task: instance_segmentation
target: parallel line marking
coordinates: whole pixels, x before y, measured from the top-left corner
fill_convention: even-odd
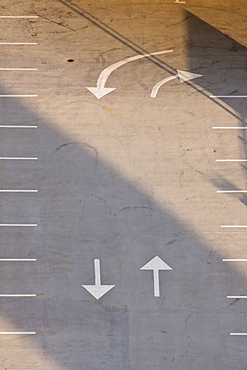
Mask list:
[[[235,336],[246,336],[247,334],[247,333],[230,333],[230,335]]]
[[[246,162],[247,160],[247,159],[217,159],[214,161],[219,162]]]
[[[36,71],[39,69],[37,68],[0,68],[0,71]]]
[[[0,160],[38,160],[38,158],[36,157],[31,158],[25,157],[0,157]]]
[[[227,296],[227,298],[234,299],[247,299],[247,296]]]
[[[217,191],[217,193],[246,193],[247,191],[247,190],[226,190],[222,191]]]
[[[0,97],[5,98],[22,97],[38,97],[38,95],[0,95]]]
[[[6,193],[4,192],[11,193],[36,193],[39,191],[37,190],[2,190],[4,189],[0,190],[0,193]]]
[[[8,259],[4,258],[6,259],[0,259],[0,262],[30,262],[37,261],[37,259]]]
[[[38,16],[0,16],[0,19],[23,19],[34,18],[38,18]]]
[[[0,224],[0,227],[36,227],[39,225],[35,224]]]
[[[0,128],[38,128],[38,126],[30,126],[16,125],[0,125]]]
[[[0,335],[34,335],[37,333],[35,332],[0,332]]]
[[[9,43],[4,42],[0,42],[0,45],[36,45],[39,43],[23,43],[17,42],[13,43],[7,42]]]
[[[221,225],[221,228],[247,228],[247,225]]]
[[[247,129],[247,127],[239,127],[233,126],[235,127],[212,127],[212,129],[236,129],[238,130],[245,129],[243,130]]]
[[[35,297],[38,295],[36,294],[0,294],[0,297]]]
[[[247,98],[247,95],[211,95],[210,98]]]
[[[247,259],[222,259],[222,261],[229,262],[247,262]]]

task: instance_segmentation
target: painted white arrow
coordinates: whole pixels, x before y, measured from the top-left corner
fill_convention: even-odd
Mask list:
[[[106,88],[105,85],[107,81],[108,78],[113,71],[122,66],[130,62],[150,56],[157,55],[174,52],[172,51],[174,50],[165,50],[167,51],[162,51],[146,54],[134,56],[118,62],[111,65],[106,68],[101,72],[97,81],[97,86],[95,87],[86,87],[89,91],[95,95],[98,99],[102,98],[105,95],[111,92],[117,88]]]
[[[95,277],[95,285],[82,285],[88,292],[94,296],[97,300],[107,293],[110,290],[114,287],[116,286],[114,285],[101,285],[101,281],[100,264],[100,260],[98,259],[94,259]]]
[[[179,78],[181,83],[187,81],[200,77],[202,77],[202,75],[184,71],[178,70],[177,71],[177,75],[174,75],[164,79],[157,83],[153,88],[150,96],[153,98],[155,98],[157,94],[160,87],[167,82],[174,79]]]
[[[160,258],[157,256],[150,261],[141,268],[140,270],[153,270],[154,282],[154,296],[159,298],[160,294],[159,273],[159,270],[172,270],[172,268],[168,265]]]

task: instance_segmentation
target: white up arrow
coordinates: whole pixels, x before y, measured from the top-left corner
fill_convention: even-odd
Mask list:
[[[94,259],[95,277],[95,285],[82,285],[88,292],[94,296],[97,300],[107,293],[110,290],[114,287],[116,286],[114,285],[101,285],[101,281],[100,264],[100,260],[98,259]]]
[[[105,95],[111,92],[117,88],[106,88],[105,85],[107,81],[108,78],[112,72],[123,65],[133,61],[147,57],[154,55],[159,55],[167,53],[170,53],[174,50],[165,50],[167,51],[162,51],[146,54],[134,56],[118,62],[111,65],[104,69],[100,74],[97,81],[97,86],[95,87],[86,87],[87,89],[99,99],[103,97]]]
[[[177,71],[177,75],[174,75],[164,79],[157,83],[153,88],[150,96],[153,98],[155,98],[157,94],[160,87],[167,82],[174,79],[179,78],[181,83],[184,82],[200,77],[202,77],[202,75],[184,71],[178,70]]]
[[[172,270],[172,268],[168,265],[160,258],[157,256],[150,261],[141,268],[140,270],[153,270],[154,282],[154,296],[159,298],[160,294],[159,273],[159,270]]]

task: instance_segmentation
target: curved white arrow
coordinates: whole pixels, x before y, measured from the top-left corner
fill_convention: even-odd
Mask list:
[[[153,270],[154,282],[154,295],[155,297],[159,297],[160,296],[159,275],[159,270],[172,270],[172,268],[163,261],[160,257],[156,256],[150,261],[141,268],[141,270]]]
[[[108,78],[112,72],[123,65],[124,65],[130,62],[150,56],[155,55],[159,55],[173,52],[173,50],[165,50],[167,51],[162,51],[146,54],[134,56],[118,62],[111,65],[106,68],[101,72],[97,81],[97,86],[95,87],[85,87],[99,99],[105,95],[116,89],[117,88],[106,88],[105,85],[107,81]]]
[[[174,75],[164,79],[157,83],[153,88],[150,96],[153,98],[155,98],[157,94],[160,87],[167,82],[174,79],[179,78],[181,83],[187,81],[200,77],[202,77],[202,75],[184,71],[178,70],[177,71],[177,75]]]
[[[116,286],[114,285],[101,285],[101,280],[100,265],[100,261],[99,259],[95,259],[94,261],[95,273],[95,285],[82,285],[88,292],[94,296],[97,300],[107,293],[110,290],[114,287]]]

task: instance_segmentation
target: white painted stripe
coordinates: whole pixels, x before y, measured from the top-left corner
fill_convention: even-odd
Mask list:
[[[216,162],[246,162],[247,160],[247,159],[216,159]]]
[[[221,225],[222,228],[247,228],[247,225]]]
[[[0,71],[36,71],[39,69],[35,68],[0,68]]]
[[[247,296],[227,296],[227,298],[232,299],[247,299]]]
[[[34,335],[37,333],[35,332],[0,332],[0,335]]]
[[[246,193],[247,191],[247,190],[227,190],[223,191],[217,191],[217,193]]]
[[[0,262],[30,262],[37,261],[37,259],[0,259]]]
[[[39,191],[37,190],[0,190],[0,193],[6,193],[4,192],[9,193],[36,193]]]
[[[247,98],[247,95],[218,95],[214,96],[216,95],[211,95],[210,98]]]
[[[0,42],[0,45],[36,45],[39,43],[17,43],[19,42],[13,43],[5,43],[1,42],[3,43]]]
[[[0,227],[36,227],[39,225],[35,224],[0,224]]]
[[[0,19],[23,19],[34,18],[38,18],[38,16],[0,16]]]
[[[35,297],[38,295],[36,294],[0,294],[0,297]]]
[[[247,334],[247,333],[230,333],[230,335],[235,336],[246,336]]]
[[[222,261],[231,262],[247,262],[247,259],[222,259]]]
[[[29,128],[38,128],[38,126],[29,126],[15,125],[0,125],[0,128],[26,128],[24,129]]]
[[[38,95],[0,95],[0,97],[5,98],[22,97],[38,97]]]
[[[36,157],[31,158],[25,157],[0,157],[0,160],[38,160],[38,158]]]
[[[247,127],[238,127],[234,126],[236,127],[212,127],[212,129],[235,129],[240,130],[245,129],[243,130],[247,129]]]

